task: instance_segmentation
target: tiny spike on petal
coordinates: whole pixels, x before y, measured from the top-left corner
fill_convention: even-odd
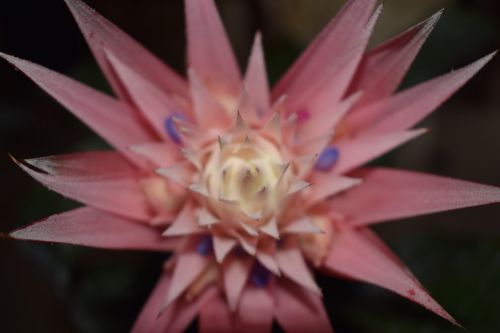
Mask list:
[[[246,122],[242,116],[239,110],[238,110],[236,115],[235,128],[235,132],[244,132],[248,131],[248,126]]]
[[[287,195],[292,195],[305,189],[311,186],[312,185],[311,183],[300,180],[295,180],[291,185]]]
[[[240,95],[240,99],[238,105],[237,110],[248,123],[253,124],[259,124],[259,119],[255,105],[251,99],[245,87],[243,87]]]

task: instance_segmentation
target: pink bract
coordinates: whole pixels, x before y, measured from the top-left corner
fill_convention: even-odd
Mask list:
[[[330,321],[323,306],[321,289],[314,280],[313,270],[381,286],[415,302],[457,325],[459,325],[428,293],[391,250],[369,229],[372,224],[418,215],[500,202],[500,188],[407,171],[382,168],[361,168],[364,164],[425,133],[425,129],[411,129],[468,81],[493,57],[493,53],[463,68],[400,92],[394,92],[440,17],[441,12],[367,52],[367,44],[382,8],[375,0],[350,0],[271,90],[268,84],[261,38],[257,33],[244,76],[240,71],[213,0],[185,0],[188,50],[187,79],[177,74],[131,38],[79,0],[66,1],[117,97],[111,97],[33,63],[5,54],[0,54],[115,147],[113,151],[80,153],[15,161],[22,169],[50,189],[85,205],[81,208],[57,215],[11,233],[12,238],[109,248],[172,252],[158,283],[134,325],[132,332],[181,332],[198,316],[200,332],[269,332],[275,319],[286,332],[332,332]]]

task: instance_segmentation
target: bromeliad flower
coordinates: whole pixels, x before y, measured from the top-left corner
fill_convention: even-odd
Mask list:
[[[131,249],[173,252],[156,287],[135,324],[134,332],[182,332],[198,314],[201,332],[268,332],[274,319],[288,332],[327,332],[332,330],[322,303],[321,292],[313,277],[312,269],[381,286],[415,302],[456,324],[453,318],[435,302],[417,280],[369,228],[376,223],[428,213],[499,202],[500,190],[494,187],[411,172],[381,168],[359,168],[363,164],[426,132],[410,129],[453,94],[492,58],[492,54],[466,67],[398,93],[393,93],[439,18],[440,13],[366,53],[365,48],[381,10],[374,0],[350,0],[270,93],[268,86],[260,35],[256,37],[246,72],[242,77],[212,0],[186,0],[189,79],[181,78],[142,47],[79,0],[66,0],[97,60],[119,98],[112,98],[45,68],[9,55],[2,55],[110,143],[117,151],[85,153],[30,159],[17,162],[22,169],[49,188],[86,205],[11,233],[12,238],[65,243],[113,249]]]

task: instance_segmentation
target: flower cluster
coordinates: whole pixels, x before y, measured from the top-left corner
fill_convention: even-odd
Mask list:
[[[198,315],[201,332],[269,332],[274,319],[288,332],[332,332],[312,270],[371,283],[386,288],[423,306],[453,323],[457,323],[431,296],[369,227],[373,224],[427,213],[500,202],[500,188],[401,170],[360,166],[392,149],[425,133],[425,129],[411,129],[471,78],[492,58],[492,54],[466,67],[395,94],[395,90],[439,18],[440,12],[383,44],[367,51],[367,42],[382,9],[375,0],[350,0],[272,90],[268,84],[261,38],[257,33],[245,74],[241,75],[213,0],[185,0],[189,67],[185,80],[124,33],[79,0],[66,0],[106,77],[114,89],[117,98],[111,97],[38,65],[4,54],[0,54],[110,143],[114,151],[88,152],[15,161],[22,169],[50,189],[83,203],[84,207],[60,214],[11,233],[12,238],[74,244],[112,249],[129,249],[172,252],[158,283],[134,326],[133,332],[176,332],[184,330]]]

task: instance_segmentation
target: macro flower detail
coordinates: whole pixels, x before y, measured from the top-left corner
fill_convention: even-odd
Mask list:
[[[329,275],[349,278],[383,287],[415,302],[455,324],[460,325],[430,295],[389,248],[369,227],[374,224],[430,213],[500,202],[500,188],[402,170],[362,166],[387,152],[425,133],[426,129],[412,129],[468,81],[493,57],[493,53],[467,66],[400,92],[395,92],[414,59],[440,17],[441,12],[377,47],[367,51],[368,41],[383,7],[374,0],[350,0],[271,90],[268,84],[261,36],[257,33],[244,75],[240,71],[213,0],[185,0],[188,66],[186,79],[176,73],[122,31],[79,0],[66,0],[98,63],[116,94],[116,99],[38,65],[6,54],[1,55],[105,139],[115,150],[15,160],[22,169],[45,186],[85,205],[80,208],[54,216],[10,233],[11,238],[73,244],[110,249],[129,249],[172,253],[164,265],[162,275],[131,331],[136,332],[182,332],[198,317],[200,332],[270,332],[274,320],[287,332],[333,332],[323,304],[321,288],[314,279],[314,270]]]

